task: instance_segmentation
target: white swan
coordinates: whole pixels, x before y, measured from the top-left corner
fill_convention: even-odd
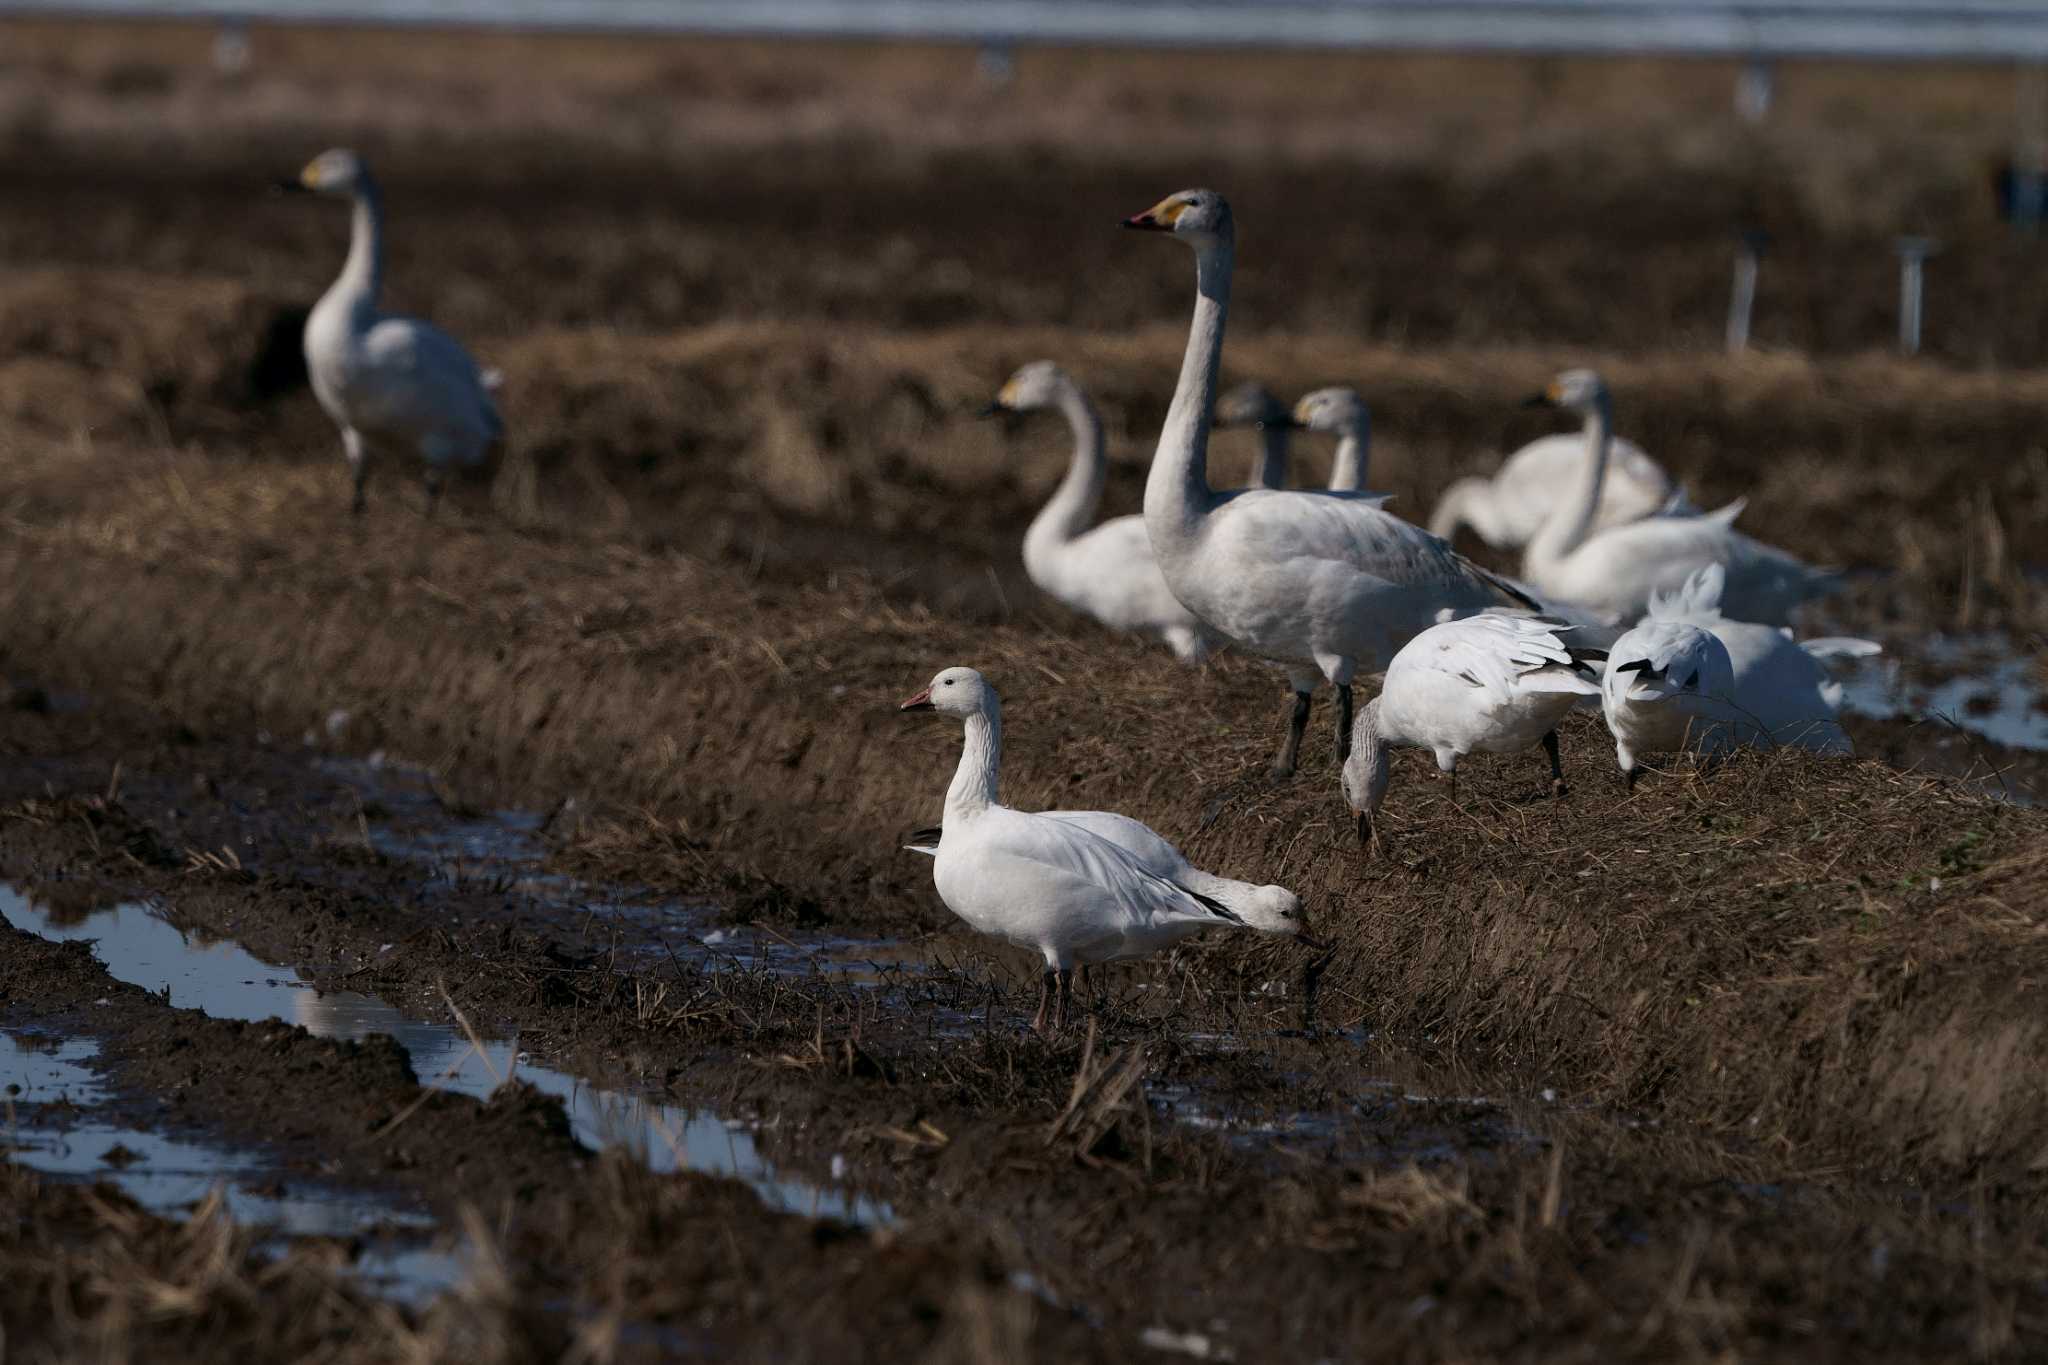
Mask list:
[[[1212,490],[1206,473],[1207,440],[1232,270],[1233,226],[1228,202],[1211,190],[1186,190],[1125,221],[1128,227],[1172,234],[1195,249],[1198,293],[1183,365],[1147,481],[1143,514],[1155,555],[1173,594],[1210,628],[1247,650],[1326,680],[1338,689],[1338,752],[1347,752],[1351,734],[1351,683],[1356,674],[1383,667],[1401,646],[1447,611],[1461,614],[1500,605],[1536,608],[1541,604],[1456,554],[1438,538],[1380,510],[1367,495],[1273,490]],[[1290,729],[1275,771],[1292,772],[1310,696],[1297,690]]]
[[[1544,595],[1580,606],[1622,623],[1642,617],[1653,591],[1677,589],[1697,569],[1716,562],[1726,569],[1725,609],[1742,620],[1783,626],[1796,605],[1837,588],[1840,572],[1809,566],[1791,555],[1736,531],[1732,524],[1745,505],[1741,500],[1704,515],[1655,515],[1595,533],[1611,444],[1611,405],[1605,383],[1591,370],[1566,371],[1529,403],[1563,407],[1583,414],[1586,426],[1577,487],[1570,497],[1560,498],[1526,549],[1522,576]]]
[[[321,405],[340,428],[353,476],[353,511],[363,512],[371,455],[380,452],[424,461],[428,515],[432,515],[448,470],[484,465],[503,438],[503,424],[492,395],[496,375],[482,371],[457,340],[422,320],[381,314],[377,307],[382,271],[382,210],[379,190],[362,160],[352,151],[337,148],[321,154],[281,188],[349,198],[353,203],[352,243],[340,274],[309,313],[303,338],[310,383]]]
[[[1046,594],[1112,628],[1161,638],[1184,663],[1200,663],[1216,641],[1176,598],[1157,567],[1142,517],[1131,515],[1112,518],[1090,527],[1101,499],[1107,468],[1101,423],[1092,403],[1069,375],[1048,360],[1022,366],[1006,382],[983,414],[1056,409],[1068,420],[1074,443],[1068,471],[1053,495],[1030,524],[1023,541],[1023,558],[1029,578]]]
[[[1287,424],[1298,429],[1337,434],[1338,444],[1327,489],[1336,492],[1361,492],[1365,490],[1371,439],[1370,411],[1355,390],[1344,387],[1328,387],[1305,394],[1286,417]],[[1386,495],[1375,495],[1384,503]]]
[[[1442,494],[1427,523],[1431,532],[1452,541],[1461,525],[1469,525],[1482,540],[1498,550],[1520,549],[1526,546],[1576,481],[1587,448],[1583,435],[1553,434],[1536,439],[1509,455],[1492,478],[1468,477],[1457,480]],[[1593,528],[1597,531],[1659,513],[1692,514],[1698,511],[1666,471],[1635,443],[1615,436]]]
[[[1471,752],[1515,753],[1540,743],[1550,759],[1553,796],[1565,790],[1556,726],[1581,700],[1602,695],[1593,664],[1605,655],[1567,646],[1556,624],[1523,616],[1482,614],[1436,625],[1415,636],[1389,663],[1381,693],[1357,713],[1350,753],[1342,770],[1342,788],[1356,816],[1360,843],[1370,843],[1373,819],[1389,783],[1392,747],[1432,750],[1439,769],[1450,776],[1454,801],[1457,761]]]
[[[1796,641],[1787,629],[1727,619],[1720,607],[1726,574],[1718,563],[1695,572],[1678,592],[1653,594],[1648,613],[1652,619],[1687,623],[1711,632],[1728,652],[1733,680],[1723,715],[1734,743],[1764,747],[1789,746],[1829,755],[1852,755],[1854,745],[1837,720],[1843,690],[1822,665],[1822,659],[1871,657],[1883,652],[1876,642],[1844,636]]]
[[[1286,487],[1290,464],[1290,434],[1292,426],[1287,405],[1256,381],[1245,381],[1221,395],[1216,402],[1214,424],[1217,429],[1254,429],[1259,437],[1260,455],[1254,465],[1248,487],[1279,490]]]
[[[949,908],[975,929],[1040,953],[1046,966],[1033,1027],[1043,1029],[1048,1001],[1056,994],[1054,1028],[1061,1026],[1074,967],[1153,953],[1209,926],[1246,927],[1243,917],[1221,902],[1152,872],[1124,848],[1071,821],[1017,811],[999,803],[1001,743],[1000,701],[993,687],[973,668],[955,667],[944,670],[900,705],[902,710],[937,710],[963,719],[965,733],[961,759],[948,790],[934,865],[935,885]],[[1298,919],[1274,932],[1297,932]]]

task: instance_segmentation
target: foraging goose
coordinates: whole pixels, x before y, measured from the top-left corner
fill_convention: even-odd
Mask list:
[[[1219,429],[1249,428],[1257,432],[1260,443],[1260,457],[1254,465],[1248,487],[1279,490],[1287,485],[1290,462],[1290,429],[1289,410],[1279,398],[1255,381],[1246,381],[1225,392],[1216,402],[1214,426]]]
[[[995,690],[972,668],[952,667],[900,704],[902,710],[935,710],[963,719],[965,734],[961,758],[949,788],[934,863],[934,883],[947,906],[975,929],[1040,953],[1046,966],[1033,1027],[1042,1030],[1049,1001],[1054,1001],[1054,1028],[1061,1026],[1074,967],[1156,952],[1205,927],[1247,927],[1244,917],[1220,901],[1151,871],[1128,850],[1073,822],[1015,810],[999,804],[1001,744],[1000,702]],[[1299,931],[1298,917],[1271,927],[1278,934]]]
[[[1040,811],[1045,819],[1059,820],[1116,844],[1133,856],[1144,870],[1218,902],[1235,912],[1247,927],[1273,933],[1293,935],[1312,945],[1316,942],[1301,930],[1303,915],[1300,898],[1280,885],[1257,885],[1222,877],[1195,867],[1179,849],[1142,822],[1120,814],[1101,811]],[[930,827],[915,831],[905,849],[935,857],[944,827]],[[1190,923],[1185,930],[1189,935],[1207,926]]]
[[[1227,201],[1211,190],[1176,192],[1126,222],[1126,227],[1170,234],[1192,247],[1196,256],[1197,298],[1182,368],[1147,481],[1143,513],[1155,556],[1175,597],[1213,630],[1251,652],[1328,681],[1338,689],[1338,752],[1345,754],[1351,738],[1351,681],[1361,672],[1373,672],[1443,613],[1464,614],[1496,606],[1540,608],[1540,602],[1454,553],[1438,538],[1380,510],[1368,495],[1259,489],[1215,491],[1207,476],[1207,442],[1233,264],[1233,222]],[[1274,768],[1290,773],[1308,714],[1309,694],[1297,688],[1289,734]]]
[[[364,162],[352,151],[334,148],[315,158],[283,189],[349,198],[353,206],[351,245],[341,273],[308,314],[303,344],[311,385],[321,405],[340,428],[353,479],[352,511],[363,512],[371,456],[379,451],[424,462],[428,516],[433,514],[448,470],[483,466],[503,439],[504,427],[493,397],[495,373],[484,373],[457,340],[423,320],[380,314],[377,304],[382,272],[382,210],[380,193]]]
[[[1697,569],[1716,562],[1726,568],[1725,609],[1741,620],[1784,626],[1796,605],[1837,588],[1841,573],[1807,565],[1790,554],[1750,538],[1732,528],[1744,501],[1701,515],[1656,515],[1595,532],[1611,447],[1611,405],[1605,383],[1591,370],[1567,371],[1528,403],[1564,407],[1585,417],[1585,446],[1576,492],[1557,501],[1548,519],[1527,545],[1522,574],[1541,593],[1625,623],[1641,618],[1654,590],[1674,591]]]
[[[1078,385],[1051,361],[1037,361],[1016,370],[984,411],[986,415],[1056,408],[1067,420],[1074,442],[1068,470],[1054,494],[1030,524],[1023,541],[1023,560],[1033,583],[1050,596],[1114,629],[1155,636],[1165,641],[1183,663],[1199,663],[1216,641],[1173,595],[1156,564],[1142,517],[1132,515],[1112,518],[1090,528],[1101,498],[1107,468],[1101,423],[1092,403]]]
[[[1710,631],[1728,652],[1733,679],[1724,714],[1734,743],[1762,747],[1789,746],[1829,755],[1852,755],[1854,745],[1837,719],[1843,689],[1823,668],[1823,659],[1871,657],[1883,652],[1876,642],[1844,636],[1796,641],[1788,629],[1727,619],[1720,607],[1726,572],[1717,563],[1695,572],[1676,593],[1653,593],[1648,613],[1652,619],[1685,623]]]
[[[1639,753],[1674,751],[1694,746],[1709,754],[1725,750],[1733,741],[1723,721],[1723,700],[1733,691],[1733,668],[1725,645],[1709,630],[1686,622],[1646,619],[1617,640],[1610,650],[1601,688],[1603,714],[1616,746],[1617,763],[1631,792],[1637,779],[1636,758]]]
[[[1350,752],[1342,771],[1342,788],[1355,813],[1360,844],[1370,844],[1373,819],[1389,784],[1391,751],[1395,746],[1428,749],[1451,780],[1454,801],[1457,761],[1471,752],[1515,753],[1540,743],[1550,759],[1553,795],[1563,795],[1564,785],[1556,726],[1581,700],[1602,695],[1593,664],[1605,659],[1604,653],[1568,647],[1557,624],[1523,616],[1482,614],[1438,624],[1416,635],[1389,663],[1381,693],[1358,712]]]
[[[1444,493],[1431,513],[1428,529],[1448,541],[1454,540],[1460,526],[1469,525],[1482,540],[1496,549],[1511,550],[1525,547],[1573,486],[1587,450],[1583,435],[1553,434],[1536,439],[1509,455],[1492,478],[1468,477],[1455,481]],[[1668,473],[1635,443],[1616,436],[1611,441],[1610,460],[1593,526],[1595,532],[1657,514],[1690,515],[1698,512]]]

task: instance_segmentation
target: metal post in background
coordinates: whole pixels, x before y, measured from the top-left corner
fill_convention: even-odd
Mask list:
[[[1745,121],[1753,124],[1762,122],[1769,113],[1775,93],[1775,68],[1770,60],[1761,56],[1753,56],[1744,62],[1738,73],[1734,101],[1736,111]]]
[[[1938,250],[1938,245],[1932,238],[1916,237],[1900,237],[1895,245],[1901,261],[1899,325],[1899,346],[1903,354],[1910,356],[1918,354],[1921,342],[1924,295],[1924,262]]]
[[[1727,349],[1732,355],[1745,351],[1749,341],[1760,262],[1769,240],[1767,233],[1752,229],[1742,233],[1738,244],[1726,334]]]
[[[2007,216],[2016,234],[2038,235],[2044,214],[2044,171],[2048,165],[2048,120],[2048,68],[2039,62],[2023,63],[2016,74],[2016,134],[2007,190]]]

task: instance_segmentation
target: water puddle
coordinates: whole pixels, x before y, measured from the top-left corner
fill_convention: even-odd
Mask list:
[[[460,1028],[405,1018],[389,1003],[360,993],[317,991],[290,969],[265,964],[231,941],[207,941],[173,925],[149,906],[129,903],[94,911],[76,923],[61,923],[13,889],[0,884],[0,915],[16,928],[55,941],[86,941],[115,978],[164,995],[175,1007],[199,1009],[216,1018],[296,1023],[318,1036],[345,1039],[388,1033],[407,1049],[420,1084],[483,1099],[513,1076],[562,1101],[577,1139],[593,1149],[622,1148],[660,1174],[690,1169],[731,1176],[748,1183],[768,1205],[786,1211],[871,1226],[893,1220],[893,1210],[868,1198],[832,1190],[781,1174],[761,1153],[746,1127],[711,1113],[655,1103],[642,1096],[594,1087],[566,1073],[530,1064],[515,1040],[484,1039],[475,1047]]]
[[[188,1213],[218,1187],[231,1214],[245,1225],[270,1229],[277,1238],[265,1245],[280,1254],[291,1237],[319,1236],[354,1240],[360,1248],[351,1268],[366,1285],[397,1302],[422,1303],[461,1279],[462,1267],[457,1256],[420,1244],[437,1226],[431,1217],[367,1193],[300,1184],[284,1190],[273,1165],[260,1153],[167,1136],[135,1127],[106,1112],[110,1098],[90,1064],[99,1049],[92,1039],[0,1034],[0,1151],[17,1164],[54,1176],[107,1182],[159,1216],[178,1217]]]
[[[2008,637],[1991,635],[1955,636],[1936,634],[1914,643],[1909,659],[1887,654],[1841,670],[1845,711],[1881,719],[1935,717],[2009,748],[2048,751],[2048,677],[2037,658]]]

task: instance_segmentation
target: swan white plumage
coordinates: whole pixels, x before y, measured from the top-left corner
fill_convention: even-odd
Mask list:
[[[1854,745],[1837,719],[1843,689],[1825,670],[1823,659],[1871,657],[1883,652],[1876,642],[1843,636],[1797,641],[1788,629],[1727,619],[1720,607],[1726,574],[1718,563],[1695,572],[1677,592],[1653,594],[1648,615],[1654,620],[1682,622],[1705,629],[1719,639],[1729,655],[1733,682],[1721,713],[1734,743],[1764,747],[1788,746],[1828,755],[1852,755]]]
[[[1611,447],[1611,404],[1605,383],[1591,370],[1566,371],[1528,402],[1563,407],[1583,414],[1586,426],[1577,488],[1555,503],[1548,518],[1527,545],[1522,576],[1542,594],[1625,623],[1643,616],[1653,591],[1675,591],[1694,571],[1713,563],[1726,568],[1723,608],[1740,620],[1786,625],[1795,606],[1839,586],[1840,572],[1809,566],[1790,554],[1735,531],[1733,523],[1745,504],[1740,500],[1714,512],[1697,515],[1655,515],[1595,532]]]
[[[1389,784],[1391,751],[1396,746],[1428,749],[1454,785],[1458,760],[1471,752],[1516,753],[1541,743],[1550,761],[1554,796],[1565,790],[1556,727],[1573,706],[1602,694],[1593,664],[1603,656],[1567,645],[1557,624],[1526,616],[1482,614],[1438,624],[1416,635],[1389,663],[1382,689],[1356,716],[1351,750],[1342,770],[1342,788],[1356,816],[1360,843],[1370,843],[1373,819]]]
[[[1290,436],[1292,425],[1287,406],[1274,394],[1256,381],[1245,381],[1220,396],[1216,402],[1214,424],[1217,429],[1251,429],[1256,431],[1260,445],[1260,457],[1255,461],[1248,487],[1280,490],[1287,485],[1290,463]]]
[[[1303,910],[1299,897],[1282,886],[1253,884],[1219,876],[1195,867],[1175,845],[1138,820],[1114,812],[1057,810],[1038,813],[1045,818],[1065,822],[1121,846],[1148,872],[1223,904],[1238,915],[1247,927],[1280,934],[1291,934],[1313,943],[1302,930]],[[943,834],[942,826],[917,830],[905,849],[935,857]],[[1187,933],[1197,933],[1204,925],[1190,924]]]
[[[1447,540],[1453,540],[1460,526],[1469,525],[1482,540],[1496,549],[1511,550],[1524,548],[1576,483],[1587,447],[1583,435],[1552,434],[1525,444],[1506,458],[1492,478],[1468,477],[1455,481],[1441,497],[1430,515],[1428,529]],[[1594,532],[1659,513],[1682,515],[1698,512],[1668,473],[1634,442],[1614,436],[1593,528]]]
[[[1056,995],[1054,1027],[1061,1023],[1074,967],[1156,952],[1206,927],[1247,927],[1241,916],[1222,903],[1150,871],[1126,849],[1073,822],[1015,810],[1000,804],[1001,717],[997,691],[974,669],[956,666],[939,672],[927,686],[901,703],[902,710],[936,710],[964,721],[963,753],[948,790],[934,865],[935,885],[948,907],[976,930],[1038,952],[1046,964],[1033,1028],[1043,1028],[1048,1001]]]
[[[483,466],[503,439],[504,429],[494,398],[496,371],[483,371],[455,338],[423,321],[378,312],[382,270],[382,207],[379,189],[360,156],[342,148],[323,152],[282,188],[351,199],[353,210],[350,248],[341,272],[308,315],[303,345],[311,384],[318,401],[340,428],[353,477],[353,511],[362,512],[372,455],[379,453],[420,459],[424,464],[428,515],[432,513],[449,470]]]
[[[1200,663],[1215,643],[1214,638],[1176,598],[1158,569],[1142,517],[1133,515],[1111,518],[1092,526],[1108,470],[1100,419],[1087,395],[1061,368],[1047,360],[1021,366],[1004,384],[985,414],[1056,409],[1066,418],[1074,440],[1068,471],[1052,496],[1030,524],[1023,541],[1023,561],[1033,583],[1050,596],[1112,628],[1161,638],[1184,663]]]
[[[1207,440],[1229,295],[1234,231],[1229,205],[1218,193],[1200,189],[1179,192],[1125,221],[1132,228],[1169,233],[1195,249],[1198,293],[1183,364],[1146,485],[1144,515],[1154,554],[1174,595],[1211,629],[1250,652],[1314,674],[1338,688],[1338,750],[1341,758],[1350,743],[1352,678],[1383,666],[1404,643],[1448,612],[1461,614],[1498,606],[1540,608],[1540,603],[1456,554],[1438,538],[1383,511],[1367,495],[1276,490],[1213,490],[1207,476]],[[1290,772],[1308,712],[1309,694],[1297,692],[1290,730],[1275,771]]]

